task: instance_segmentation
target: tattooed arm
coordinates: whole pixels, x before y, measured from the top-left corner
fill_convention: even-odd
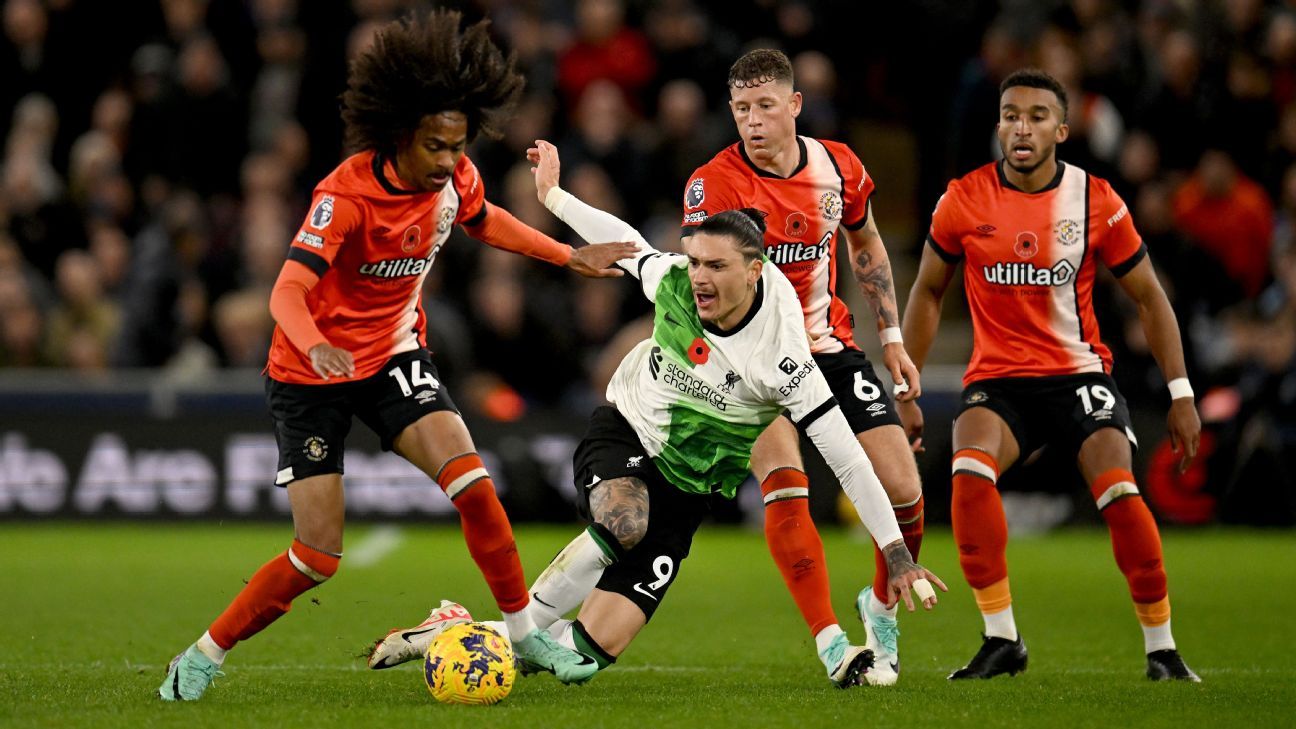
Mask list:
[[[870,205],[863,228],[853,231],[844,228],[849,248],[851,266],[862,293],[875,314],[879,331],[900,327],[900,320],[889,259],[885,246],[877,229]],[[897,393],[896,399],[902,402],[911,401],[921,393],[919,373],[906,351],[903,342],[897,340],[883,346],[883,359],[895,385],[908,384],[908,391]]]
[[[943,591],[949,591],[944,583],[934,574],[914,562],[910,552],[900,539],[881,548],[889,570],[888,589],[888,604],[895,604],[895,600],[902,599],[911,613],[915,609],[909,594],[914,582],[925,578],[932,582]],[[937,603],[935,596],[922,602],[923,608],[930,610]]]

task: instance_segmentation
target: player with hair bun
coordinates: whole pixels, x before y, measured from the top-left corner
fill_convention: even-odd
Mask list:
[[[555,558],[532,586],[532,615],[564,644],[595,658],[601,668],[611,665],[652,617],[677,576],[714,493],[731,499],[749,474],[752,443],[785,410],[806,432],[840,480],[875,541],[893,558],[889,584],[891,602],[902,599],[914,610],[910,589],[931,591],[926,580],[944,584],[910,558],[889,502],[869,460],[853,436],[810,351],[799,301],[791,284],[764,254],[764,218],[754,209],[717,211],[686,240],[684,255],[653,250],[637,230],[612,215],[593,208],[560,188],[558,150],[542,140],[527,154],[535,166],[538,198],[586,241],[635,241],[635,255],[615,264],[633,276],[654,306],[653,333],[622,360],[608,387],[607,398],[614,405],[597,408],[575,453],[575,478],[584,512],[593,522]],[[817,635],[816,648],[830,680],[840,688],[858,684],[874,664],[872,651],[852,644],[835,623]],[[773,494],[774,501],[804,499],[804,488]],[[560,619],[577,606],[582,607],[575,622]],[[930,592],[919,601],[929,610],[937,600]]]

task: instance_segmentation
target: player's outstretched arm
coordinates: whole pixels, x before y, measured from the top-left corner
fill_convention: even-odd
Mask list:
[[[608,268],[617,261],[633,254],[633,247],[620,244],[611,244],[575,249],[552,239],[543,233],[523,223],[506,210],[485,201],[485,214],[480,222],[463,228],[469,235],[493,247],[521,254],[567,268],[588,277],[616,277],[624,274],[619,270]]]
[[[590,206],[559,187],[560,163],[557,147],[546,141],[537,139],[535,147],[528,149],[527,156],[533,167],[538,198],[545,206],[591,245],[575,252],[573,258],[582,251],[608,251],[597,255],[616,256],[605,265],[617,263],[624,269],[637,274],[639,269],[631,261],[655,252],[639,232],[627,223],[609,213]]]
[[[866,212],[865,225],[856,231],[845,229],[850,253],[851,267],[862,292],[875,314],[883,347],[883,360],[896,386],[896,400],[901,402],[915,400],[921,393],[920,374],[906,351],[900,329],[900,319],[889,257],[873,217],[870,204]]]
[[[1180,472],[1185,471],[1195,456],[1199,445],[1201,426],[1192,391],[1188,384],[1186,367],[1177,318],[1159,281],[1149,258],[1145,257],[1134,268],[1118,279],[1123,289],[1136,303],[1142,327],[1153,355],[1167,383],[1175,383],[1171,388],[1171,404],[1167,420],[1167,426],[1173,450],[1180,455]]]
[[[911,612],[915,609],[909,590],[917,591],[924,608],[930,610],[938,601],[928,581],[947,591],[946,586],[937,576],[913,562],[912,556],[904,544],[890,501],[867,456],[853,435],[847,421],[835,403],[817,418],[812,414],[802,419],[801,423],[810,438],[834,472],[861,519],[886,557],[889,571],[889,605],[902,598]],[[822,379],[822,375],[814,370],[809,377]]]

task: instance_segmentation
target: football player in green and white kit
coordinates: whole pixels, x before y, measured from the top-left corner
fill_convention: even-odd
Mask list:
[[[537,191],[545,206],[588,242],[633,241],[639,246],[635,255],[616,264],[635,277],[655,307],[653,335],[626,355],[609,384],[607,396],[614,406],[597,408],[575,455],[575,475],[584,510],[593,523],[553,560],[532,587],[531,613],[562,642],[594,658],[603,668],[615,661],[652,616],[677,575],[714,492],[731,499],[748,474],[751,445],[770,422],[785,411],[810,438],[834,472],[888,561],[892,602],[900,598],[913,611],[910,589],[918,590],[925,609],[937,602],[926,579],[946,588],[935,575],[915,563],[904,544],[890,502],[811,356],[799,300],[791,284],[763,255],[763,219],[755,210],[726,211],[708,218],[685,243],[686,255],[655,251],[636,230],[614,216],[591,207],[559,188],[559,162],[556,147],[540,140],[527,156],[535,166]],[[830,625],[814,636],[818,653],[832,683],[842,687],[858,684],[872,664],[872,652],[850,643],[839,625]],[[419,656],[437,630],[397,629],[376,644],[369,666],[382,669]],[[560,618],[581,604],[576,621]],[[442,606],[421,627],[432,628]]]

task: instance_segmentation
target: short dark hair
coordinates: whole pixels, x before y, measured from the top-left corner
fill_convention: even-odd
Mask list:
[[[745,261],[749,262],[763,255],[765,226],[764,216],[760,211],[753,208],[744,208],[725,211],[710,217],[697,227],[695,232],[727,236],[733,239],[736,246],[743,255]]]
[[[413,14],[378,29],[373,45],[350,64],[348,88],[341,97],[347,145],[352,150],[372,149],[389,154],[415,133],[425,116],[448,111],[460,111],[467,117],[469,142],[480,133],[498,139],[525,83],[523,76],[516,71],[514,55],[505,56],[488,35],[489,21],[483,19],[460,32],[462,13],[441,9],[425,14]]]
[[[1024,68],[1016,71],[1009,75],[1000,85],[999,93],[1001,97],[1009,89],[1015,87],[1024,87],[1042,89],[1053,92],[1057,98],[1062,110],[1062,122],[1067,121],[1069,110],[1069,104],[1066,90],[1058,80],[1049,74],[1037,68]]]
[[[773,81],[784,81],[792,85],[794,80],[792,65],[787,55],[777,49],[755,49],[745,54],[735,61],[729,70],[728,83],[729,87],[749,88]]]

